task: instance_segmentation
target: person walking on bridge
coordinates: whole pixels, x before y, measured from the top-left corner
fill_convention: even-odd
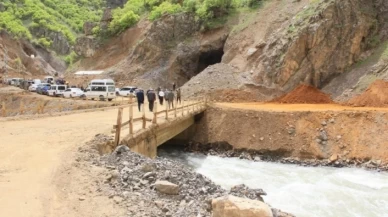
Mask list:
[[[181,90],[179,87],[176,91],[176,98],[177,102],[176,105],[178,105],[178,103],[181,104]]]
[[[160,105],[163,105],[163,101],[165,96],[165,92],[162,90],[161,89],[158,93],[158,97],[159,99]]]
[[[147,92],[147,96],[149,104],[149,108],[150,112],[153,112],[154,102],[155,104],[156,96],[155,91],[153,89],[149,89]]]
[[[167,94],[166,92],[167,96],[167,99],[169,107],[169,109],[174,108],[174,93],[171,89],[170,92],[169,90]]]
[[[144,91],[142,89],[138,89],[138,92],[137,90],[136,94],[138,105],[138,109],[140,113],[141,110],[141,105],[144,104]]]

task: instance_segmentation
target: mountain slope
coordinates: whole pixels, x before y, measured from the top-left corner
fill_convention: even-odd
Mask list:
[[[84,22],[89,21],[99,21],[102,14],[102,8],[105,4],[104,0],[3,0],[0,15],[0,27],[6,30],[11,34],[19,38],[24,38],[29,40],[46,48],[54,50],[59,55],[68,55],[71,51],[71,47],[75,42],[77,35],[83,31]]]

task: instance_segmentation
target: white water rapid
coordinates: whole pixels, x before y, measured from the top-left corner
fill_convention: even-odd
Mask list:
[[[305,167],[275,163],[255,162],[233,158],[222,158],[215,156],[206,156],[198,154],[186,153],[179,151],[165,150],[161,150],[161,156],[172,159],[178,160],[194,168],[196,172],[203,174],[218,184],[227,189],[235,185],[244,183],[251,188],[262,188],[268,195],[263,197],[267,203],[274,207],[293,214],[299,217],[388,217],[388,173],[381,173],[353,168],[349,168]]]

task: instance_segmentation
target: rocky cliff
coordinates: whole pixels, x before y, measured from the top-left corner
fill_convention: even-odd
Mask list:
[[[194,95],[208,91],[213,92],[221,89],[242,89],[255,90],[262,99],[270,98],[284,91],[289,91],[301,83],[310,84],[319,88],[332,85],[338,78],[350,74],[356,65],[372,56],[387,39],[387,2],[379,0],[354,0],[342,1],[338,0],[316,1],[305,0],[295,1],[282,1],[268,0],[258,9],[231,15],[228,21],[216,28],[204,30],[201,23],[190,13],[183,13],[175,15],[167,15],[153,22],[142,21],[132,28],[98,48],[93,40],[86,38],[78,39],[83,42],[79,54],[88,57],[80,62],[77,69],[103,69],[123,84],[134,84],[146,88],[159,86],[168,87],[173,82],[177,82],[179,86],[185,84],[183,88],[188,95]],[[345,82],[343,90],[328,88],[328,93],[340,95],[353,84]],[[365,73],[358,72],[355,80],[356,84]],[[233,72],[231,77],[223,76],[223,72]],[[218,85],[218,81],[227,79],[222,85]],[[216,64],[214,67],[207,67]]]
[[[95,43],[90,39],[82,38],[78,38],[77,44],[81,43],[80,39],[84,45],[80,47],[79,53],[89,58],[84,59],[80,61],[78,69],[104,69],[109,72],[116,80],[130,82],[137,85],[158,86],[164,87],[168,84],[174,81],[182,85],[209,65],[207,62],[214,63],[220,62],[223,52],[223,46],[228,34],[224,29],[216,30],[210,33],[200,33],[200,25],[194,16],[188,13],[183,13],[170,16],[165,16],[154,22],[142,21],[134,27],[129,29],[117,38],[111,40],[99,49],[95,48],[88,51],[89,45]],[[212,54],[216,54],[218,59],[212,60]]]
[[[66,67],[65,62],[56,57],[56,55],[37,45],[33,45],[27,41],[23,40],[16,40],[10,35],[4,31],[0,31],[0,76],[3,77],[7,76],[9,77],[13,76],[30,78],[34,76],[45,75],[53,75],[58,72],[65,71]]]

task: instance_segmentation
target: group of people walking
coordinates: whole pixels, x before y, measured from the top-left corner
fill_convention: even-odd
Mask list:
[[[181,104],[181,90],[180,88],[176,89],[175,82],[173,85],[173,89],[168,89],[162,90],[160,86],[155,90],[151,88],[145,93],[142,89],[137,89],[136,91],[136,95],[138,104],[138,108],[140,112],[142,104],[144,104],[145,96],[147,97],[149,104],[149,111],[153,113],[154,105],[155,102],[158,98],[160,106],[161,104],[162,106],[164,102],[168,103],[168,107],[169,109],[174,108],[174,100],[176,100],[176,104]]]

